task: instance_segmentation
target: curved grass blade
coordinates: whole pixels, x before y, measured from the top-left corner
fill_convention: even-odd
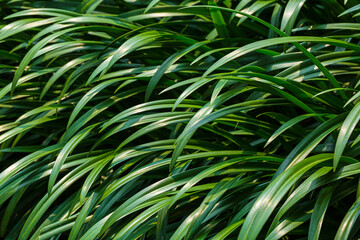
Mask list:
[[[360,103],[357,103],[347,116],[342,125],[336,142],[334,156],[334,160],[333,165],[335,170],[337,166],[345,148],[352,133],[355,127],[359,121],[360,119]]]

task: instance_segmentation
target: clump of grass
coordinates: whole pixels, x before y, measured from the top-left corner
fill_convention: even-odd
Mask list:
[[[236,1],[62,1],[0,1],[0,85],[0,236],[5,239],[173,239],[351,239],[359,234],[358,217],[360,213],[359,188],[360,119],[359,86],[360,47],[358,38],[360,6],[355,0],[309,1],[302,0]]]

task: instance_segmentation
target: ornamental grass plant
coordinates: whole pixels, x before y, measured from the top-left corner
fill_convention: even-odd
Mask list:
[[[183,0],[57,0],[39,1],[0,0],[0,238],[27,240],[63,239],[176,240],[334,239],[338,240],[357,239],[360,235],[360,129],[358,125],[360,118],[360,2],[356,0],[211,0],[207,1]]]

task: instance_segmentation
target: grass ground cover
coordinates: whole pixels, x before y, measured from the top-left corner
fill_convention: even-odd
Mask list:
[[[360,50],[359,39],[360,3],[355,0],[257,0],[189,1],[130,0],[36,1],[0,0],[0,239],[116,239],[125,240],[262,239],[356,239],[360,234],[359,220],[360,208],[360,129],[358,125],[360,118]]]

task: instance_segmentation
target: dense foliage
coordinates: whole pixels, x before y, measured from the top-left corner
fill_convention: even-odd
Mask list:
[[[3,0],[0,5],[0,236],[5,239],[120,239],[124,240],[143,239],[165,240],[196,239],[353,239],[359,235],[360,193],[360,129],[357,125],[360,119],[360,34],[360,3],[355,0],[233,0],[216,1],[74,0],[31,1]]]

